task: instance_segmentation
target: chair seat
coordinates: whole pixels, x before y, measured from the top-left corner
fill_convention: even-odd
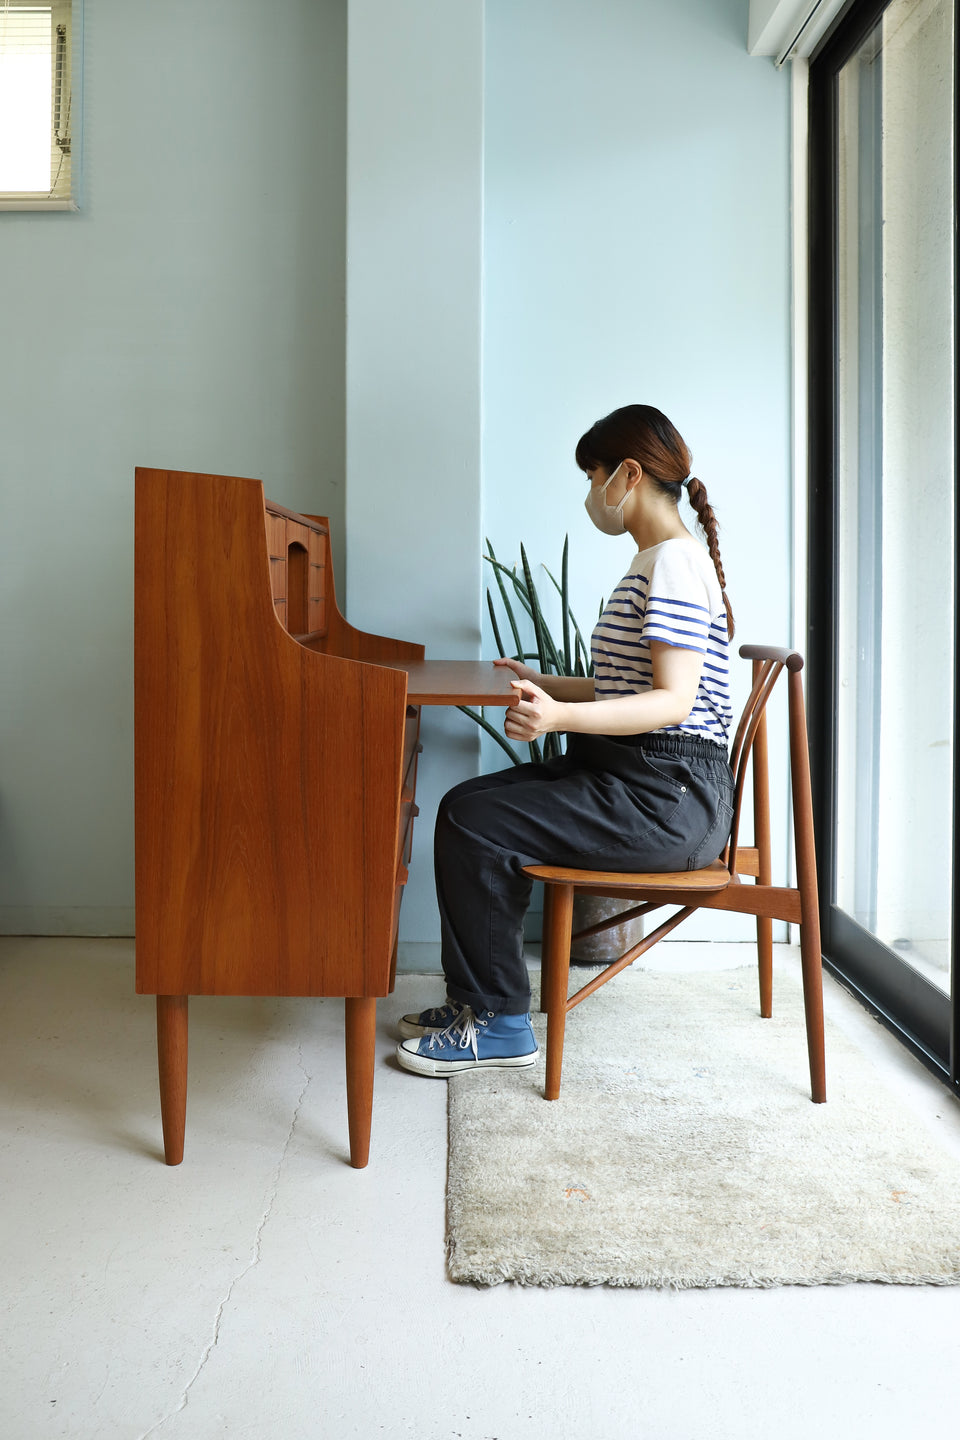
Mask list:
[[[574,884],[579,887],[612,887],[633,892],[678,890],[683,891],[716,892],[726,889],[731,881],[730,871],[719,859],[704,868],[679,872],[598,872],[582,869],[540,865],[524,865],[524,873],[533,878],[556,884]]]

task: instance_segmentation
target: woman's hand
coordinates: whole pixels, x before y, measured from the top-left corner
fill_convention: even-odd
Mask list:
[[[505,666],[509,668],[521,679],[540,684],[544,678],[541,673],[521,662],[511,658],[502,657],[495,659],[493,663],[498,666]]]
[[[543,690],[529,679],[511,681],[511,685],[517,693],[514,703],[506,712],[505,733],[509,739],[524,742],[529,742],[551,731],[565,729],[566,705],[554,700]]]

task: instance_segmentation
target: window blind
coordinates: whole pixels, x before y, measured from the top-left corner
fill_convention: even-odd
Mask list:
[[[748,27],[748,50],[752,55],[773,56],[778,67],[788,59],[810,57],[850,0],[750,0]]]
[[[0,0],[0,204],[5,208],[62,208],[73,203],[74,160],[73,155],[73,0],[49,0],[46,4],[28,0]]]

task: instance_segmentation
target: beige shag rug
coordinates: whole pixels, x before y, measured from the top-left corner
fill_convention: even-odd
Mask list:
[[[754,969],[705,974],[627,971],[568,1016],[561,1097],[551,1104],[542,1099],[543,1055],[533,1071],[477,1071],[452,1078],[449,1084],[448,1271],[452,1280],[479,1284],[592,1285],[671,1287],[814,1285],[866,1281],[912,1284],[960,1284],[960,1163],[884,1088],[871,1064],[834,1025],[827,1026],[828,1104],[810,1103],[800,984],[789,974],[776,976],[773,1020],[760,1020]],[[543,1052],[545,1021],[534,1017]]]

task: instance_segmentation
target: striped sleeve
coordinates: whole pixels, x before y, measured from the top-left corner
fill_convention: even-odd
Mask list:
[[[690,649],[702,654],[707,653],[712,617],[711,596],[708,581],[685,545],[666,545],[661,548],[651,569],[641,636],[645,643],[660,642],[680,648]]]

